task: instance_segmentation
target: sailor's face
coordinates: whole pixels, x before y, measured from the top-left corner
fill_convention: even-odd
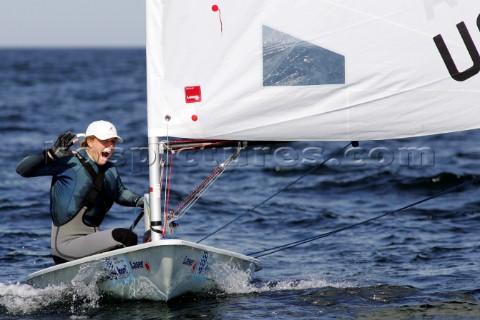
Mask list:
[[[116,138],[111,138],[106,140],[102,140],[95,137],[88,141],[89,149],[89,153],[93,160],[99,165],[104,165],[112,154],[113,154],[117,140]]]

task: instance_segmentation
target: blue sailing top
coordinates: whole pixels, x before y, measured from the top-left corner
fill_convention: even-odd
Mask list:
[[[50,193],[50,209],[53,221],[56,226],[61,226],[73,219],[82,207],[82,203],[88,194],[93,183],[93,179],[78,157],[74,155],[63,157],[53,161],[47,161],[45,152],[28,156],[21,161],[18,165],[16,171],[24,177],[47,176],[52,176],[52,183]],[[124,187],[116,168],[111,162],[107,162],[104,166],[105,170],[105,174],[102,192],[97,197],[92,208],[88,210],[83,217],[83,221],[87,226],[96,227],[100,225],[108,211],[115,202],[121,205],[133,207],[138,196]],[[97,173],[98,171],[98,166],[88,155],[85,150],[77,150],[90,164]]]

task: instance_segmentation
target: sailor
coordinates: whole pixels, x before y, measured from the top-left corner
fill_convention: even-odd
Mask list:
[[[50,210],[52,219],[51,246],[53,259],[56,264],[119,248],[137,245],[137,235],[129,229],[123,228],[118,228],[111,230],[100,231],[99,227],[114,202],[124,206],[143,206],[143,198],[124,187],[116,168],[108,159],[112,156],[117,142],[123,142],[114,125],[107,121],[100,120],[91,123],[88,127],[80,149],[72,152],[69,148],[78,141],[77,134],[69,132],[61,134],[52,147],[38,154],[28,156],[19,163],[16,170],[22,177],[52,176],[50,195]]]

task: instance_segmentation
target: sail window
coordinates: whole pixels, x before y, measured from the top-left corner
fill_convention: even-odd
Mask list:
[[[336,84],[345,84],[345,57],[339,54],[294,37],[269,27],[263,25],[263,86],[302,86]]]

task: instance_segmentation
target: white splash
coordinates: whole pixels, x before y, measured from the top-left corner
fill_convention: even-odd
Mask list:
[[[215,264],[213,275],[211,275],[219,286],[219,289],[228,294],[238,294],[255,293],[281,291],[296,290],[307,290],[327,287],[344,288],[355,287],[359,285],[351,281],[332,281],[326,280],[317,275],[311,276],[305,279],[298,280],[296,279],[285,279],[278,281],[256,282],[251,282],[251,274],[248,272],[243,272],[223,264]]]
[[[15,284],[6,284],[0,283],[0,310],[9,315],[15,316],[24,315],[33,315],[40,312],[45,312],[49,310],[56,311],[59,307],[73,315],[82,315],[87,311],[98,307],[100,298],[100,294],[98,292],[98,288],[95,283],[88,285],[81,281],[72,281],[71,285],[50,286],[43,288],[36,288],[30,285],[17,283]]]
[[[66,286],[49,287],[42,289],[38,289],[26,284],[16,284],[6,285],[0,282],[0,307],[5,308],[7,313],[11,315],[24,315],[31,314],[44,309],[63,300],[68,290]]]
[[[91,309],[98,308],[101,296],[97,284],[97,280],[103,276],[104,272],[100,272],[95,268],[87,264],[81,266],[76,276],[72,279],[70,289],[72,289],[71,294],[72,294],[71,299],[72,301],[70,309],[72,314],[82,313]]]
[[[255,288],[250,284],[251,276],[250,272],[243,272],[230,266],[226,264],[220,263],[215,263],[210,270],[211,274],[210,275],[221,290],[227,293],[248,293],[255,292]]]

